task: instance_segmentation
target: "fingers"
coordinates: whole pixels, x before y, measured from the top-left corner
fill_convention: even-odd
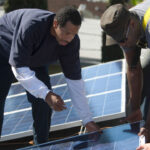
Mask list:
[[[127,119],[129,122],[134,122],[142,120],[142,115],[140,110],[138,110],[134,111],[133,113],[130,113],[132,114],[128,116]]]
[[[137,150],[143,150],[144,148],[144,146],[139,146],[139,147],[135,149]]]
[[[92,121],[88,123],[85,125],[85,126],[88,132],[100,131],[100,129],[97,124]]]
[[[63,100],[62,100],[60,96],[57,96],[57,105],[62,106],[66,105],[65,104]]]
[[[138,133],[139,136],[144,135],[146,140],[146,143],[149,143],[150,141],[150,131],[147,129],[143,127],[139,130],[141,131]]]
[[[129,123],[136,122],[142,120],[142,114],[140,110],[137,110],[133,112],[129,115],[127,115],[129,116],[120,120],[121,123]]]
[[[122,118],[120,121],[120,123],[125,124],[123,123],[128,123],[128,119],[126,118]]]
[[[55,110],[56,111],[62,111],[62,110],[66,109],[64,101],[61,99],[61,97],[52,92],[49,92],[46,97],[45,101],[48,103],[49,107]]]
[[[138,136],[145,135],[145,131],[146,133],[145,128],[141,128],[139,134],[138,132]]]
[[[55,101],[55,104],[54,102],[52,106],[55,111],[61,111],[65,109],[66,109],[64,102],[61,102],[64,100],[58,99]]]

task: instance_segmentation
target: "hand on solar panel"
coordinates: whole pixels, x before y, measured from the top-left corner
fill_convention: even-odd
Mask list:
[[[140,109],[136,109],[138,110],[133,111],[127,116],[126,120],[131,123],[132,122],[136,122],[142,120],[142,114]]]
[[[123,123],[127,123],[127,122],[131,123],[136,122],[142,120],[142,114],[140,109],[135,110],[137,111],[133,111],[129,113],[127,117],[120,121]]]
[[[138,133],[139,136],[144,135],[146,139],[146,143],[150,142],[150,130],[146,129],[148,128],[143,127],[139,130],[141,131]]]
[[[136,150],[150,150],[150,143],[149,143],[142,145],[137,148]]]
[[[87,131],[89,132],[100,131],[101,132],[100,128],[98,126],[95,122],[91,121],[92,122],[88,122],[85,126]]]
[[[48,103],[49,107],[56,111],[61,111],[65,109],[66,109],[64,101],[61,99],[61,97],[50,91],[47,95],[45,101]]]

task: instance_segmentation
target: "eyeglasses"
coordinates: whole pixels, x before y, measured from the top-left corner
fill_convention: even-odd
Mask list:
[[[125,43],[128,39],[128,37],[130,26],[130,25],[129,23],[127,30],[127,31],[124,38],[117,42],[121,43]]]

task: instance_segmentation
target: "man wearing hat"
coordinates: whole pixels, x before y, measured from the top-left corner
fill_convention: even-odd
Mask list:
[[[110,6],[103,14],[101,18],[101,26],[103,30],[115,40],[116,40],[118,44],[119,44],[123,51],[127,62],[127,74],[128,82],[129,86],[130,96],[129,102],[130,106],[128,109],[130,113],[126,119],[127,121],[132,122],[138,121],[142,119],[142,114],[140,108],[141,100],[145,95],[147,98],[147,103],[149,98],[150,88],[149,80],[150,70],[150,65],[148,64],[150,61],[150,54],[148,58],[149,50],[147,50],[145,57],[147,57],[147,59],[144,58],[144,69],[142,69],[141,64],[140,55],[141,57],[141,49],[144,48],[150,48],[150,1],[146,0],[138,5],[128,10],[121,4],[118,4]],[[146,117],[146,122],[139,135],[143,134],[147,136],[147,139],[149,139],[150,127],[150,110],[149,110]],[[144,84],[144,89],[143,87]]]

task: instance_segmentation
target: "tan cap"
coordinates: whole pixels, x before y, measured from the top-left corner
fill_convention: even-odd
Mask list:
[[[121,4],[114,4],[116,5],[112,5],[107,9],[106,10],[103,14],[101,18],[101,26],[104,31],[114,39],[117,41],[119,41],[124,38],[125,34],[124,36],[126,29],[127,31],[127,25],[130,18],[130,12]]]

